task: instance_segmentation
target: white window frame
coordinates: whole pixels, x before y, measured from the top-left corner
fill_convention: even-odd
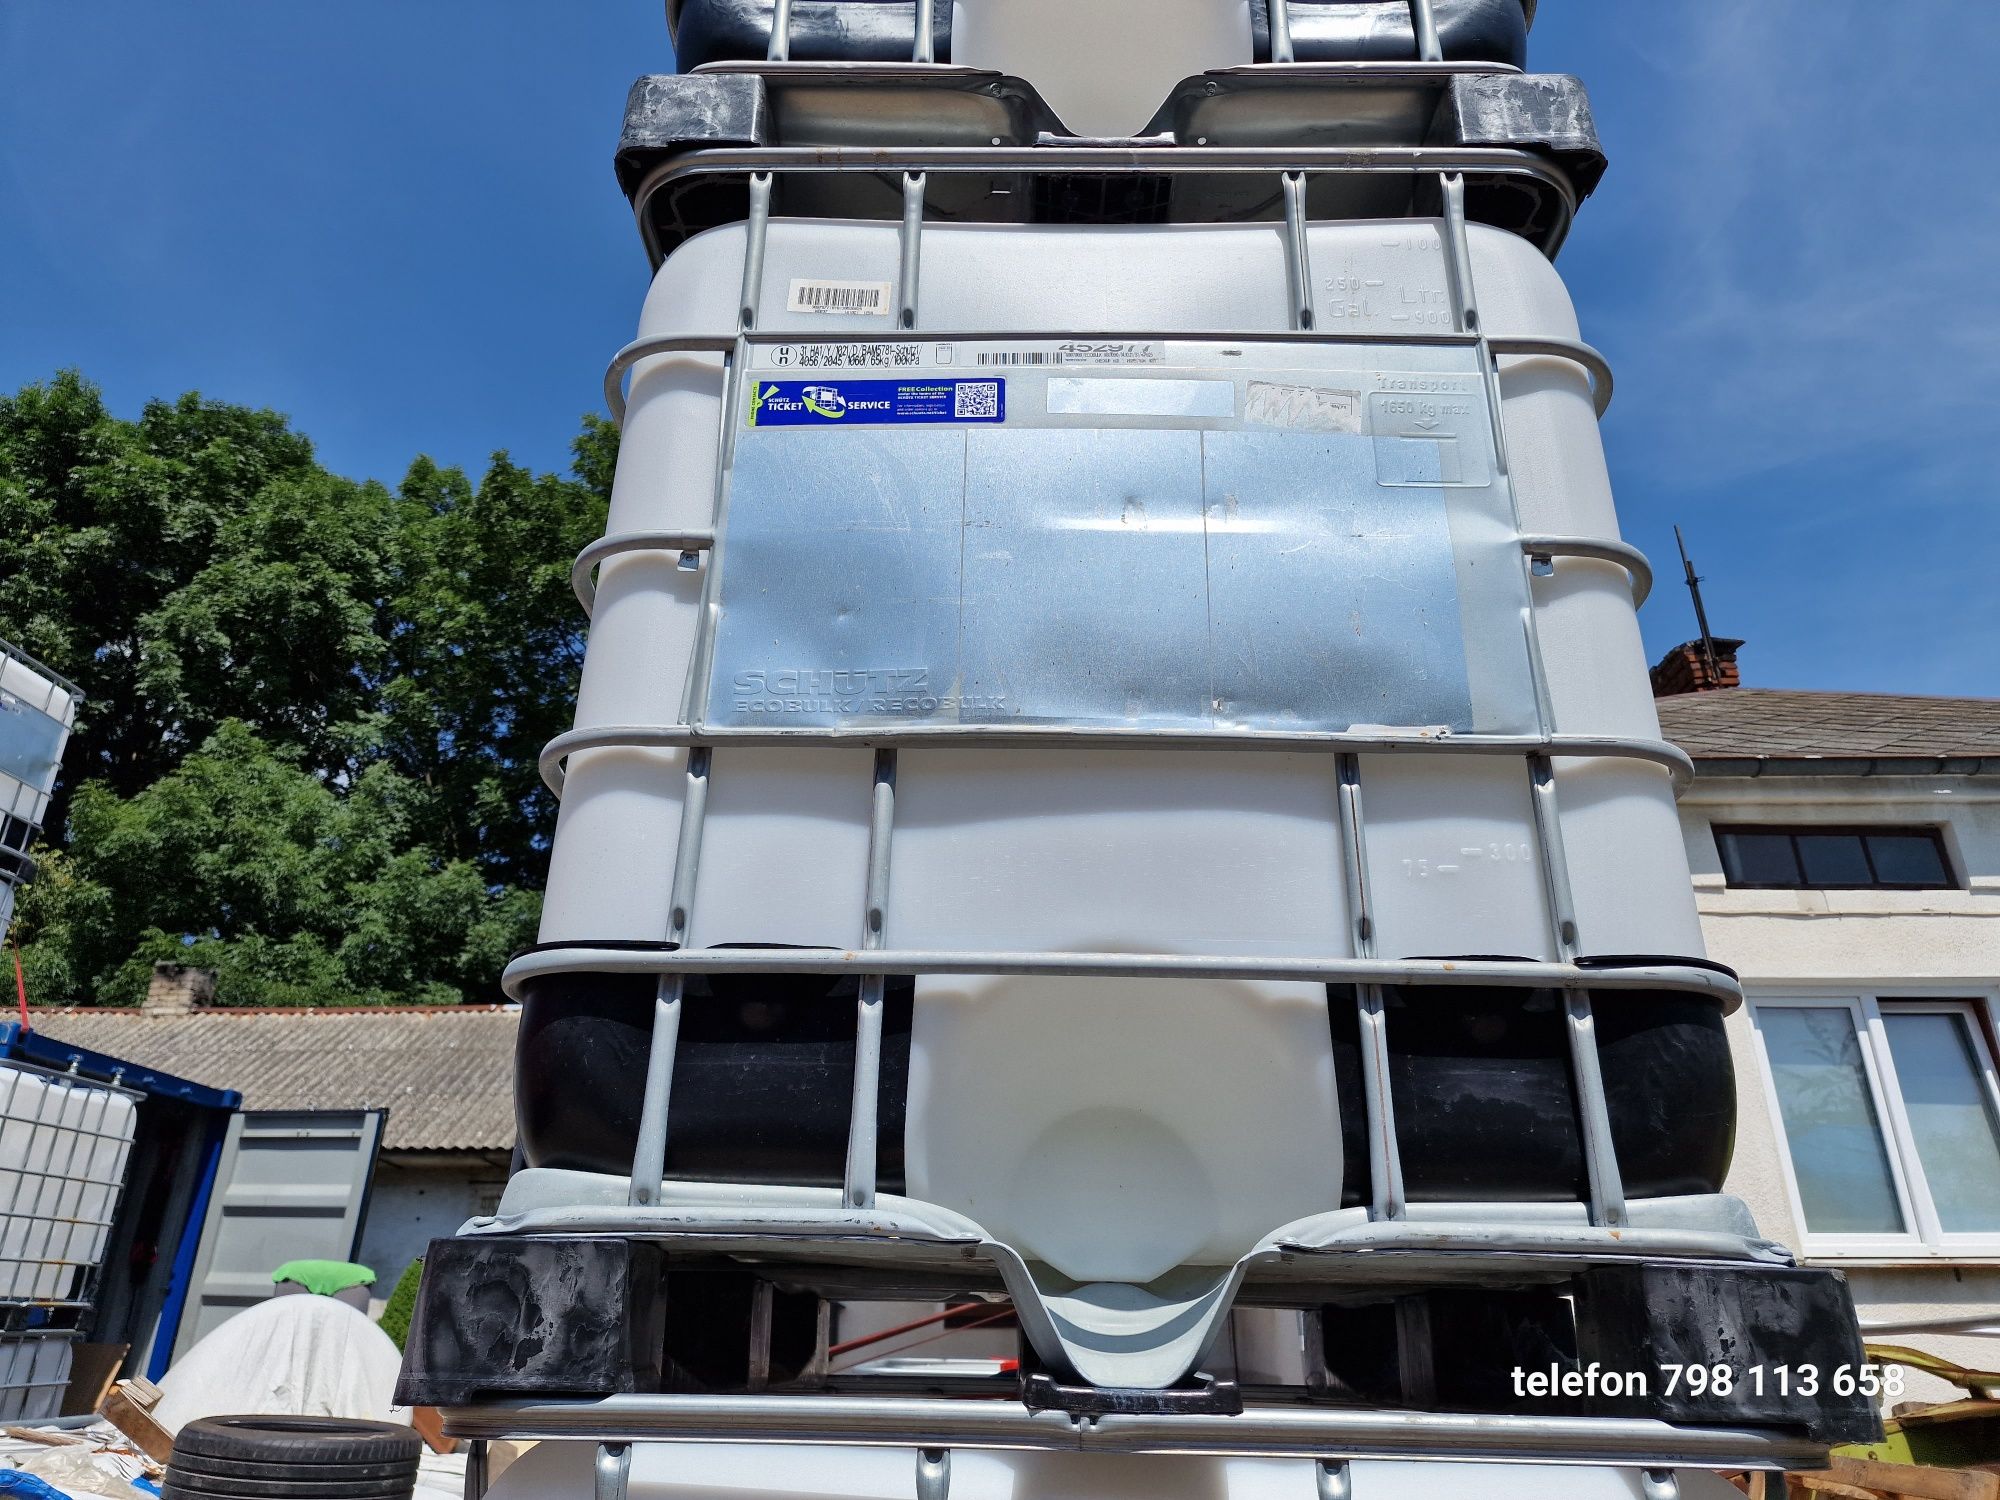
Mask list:
[[[1973,1035],[1975,1059],[1996,1118],[2000,1118],[2000,1077],[1988,1032],[1998,998],[1991,992],[1939,996],[1940,986],[1922,994],[1900,995],[1891,991],[1759,993],[1749,998],[1765,1094],[1798,1241],[1807,1258],[1895,1260],[2000,1258],[2000,1233],[1947,1233],[1941,1225],[1916,1146],[1883,1019],[1885,1006],[1890,1014],[1947,1014],[1963,1016]],[[1764,1010],[1777,1009],[1844,1009],[1851,1015],[1905,1230],[1899,1234],[1814,1233],[1808,1226],[1760,1015]]]

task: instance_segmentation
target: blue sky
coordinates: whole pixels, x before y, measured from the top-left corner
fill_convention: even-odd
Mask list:
[[[342,0],[0,0],[0,389],[77,365],[122,413],[186,389],[287,411],[336,470],[394,482],[417,452],[477,469],[497,447],[539,467],[561,467],[609,352],[630,336],[647,272],[609,163],[627,84],[672,63],[659,0]],[[2000,195],[1991,166],[1990,65],[2000,62],[2000,7],[1976,0],[1884,7],[1879,0],[1543,0],[1533,63],[1586,79],[1613,165],[1561,259],[1588,336],[1614,361],[1620,394],[1604,428],[1627,536],[1653,555],[1663,583],[1643,617],[1654,654],[1692,632],[1691,610],[1672,578],[1674,521],[1689,532],[1718,632],[1746,637],[1746,676],[1754,685],[2000,695],[2000,403]]]

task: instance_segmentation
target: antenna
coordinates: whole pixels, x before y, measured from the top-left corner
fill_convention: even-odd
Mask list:
[[[1719,664],[1700,589],[1702,579],[1697,575],[1690,559],[1680,527],[1676,523],[1674,530],[1684,570],[1686,585],[1691,595],[1699,628],[1703,658],[1711,683],[1720,682]]]

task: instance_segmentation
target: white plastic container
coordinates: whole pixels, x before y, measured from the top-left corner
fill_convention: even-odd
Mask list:
[[[958,65],[993,70],[1030,80],[1072,133],[1087,136],[1132,136],[1142,131],[1179,81],[1202,72],[1249,64],[1254,60],[1248,0],[954,0],[951,60]]]
[[[65,1332],[0,1335],[0,1420],[12,1423],[45,1421],[59,1416],[72,1371],[74,1334]]]
[[[28,869],[25,852],[42,823],[77,707],[77,694],[62,679],[6,643],[0,641],[0,936],[10,925],[16,889]]]
[[[90,1082],[0,1063],[0,1301],[63,1302],[79,1296],[85,1277],[100,1264],[122,1187],[136,1124],[136,1108],[131,1095]]]
[[[1227,1264],[1279,1223],[1339,1204],[1340,1155],[1323,990],[1309,984],[919,979],[906,1144],[910,1195],[956,1208],[1073,1280],[1143,1280],[1166,1264]],[[890,947],[1320,955],[1352,953],[1331,755],[1239,751],[902,751],[886,940]],[[1175,331],[1282,332],[1291,316],[1281,230],[1263,225],[1129,228],[935,226],[923,239],[920,326],[973,334],[1074,329],[1148,337],[1187,402],[1208,402],[1229,354]],[[1556,957],[1522,757],[1371,753],[1360,760],[1378,955]],[[694,908],[693,942],[853,946],[860,941],[869,798],[866,751],[718,749]],[[680,752],[609,748],[571,758],[541,933],[544,942],[664,939],[686,761]],[[1702,954],[1668,773],[1633,760],[1561,759],[1555,771],[1583,954]],[[1658,738],[1628,576],[1615,565],[1571,558],[1525,585],[1510,523],[1497,533],[1488,509],[1453,517],[1494,534],[1460,542],[1458,585],[1471,590],[1468,557],[1533,598],[1556,733]],[[666,554],[617,557],[602,569],[577,717],[578,728],[678,721],[702,579]],[[715,356],[654,356],[635,368],[609,531],[702,528],[710,523],[724,371]],[[1519,356],[1503,360],[1502,401],[1521,533],[1617,537],[1588,378],[1573,362]],[[1309,242],[1324,332],[1398,334],[1450,326],[1439,224],[1403,221],[1313,226]],[[894,283],[897,231],[879,224],[775,221],[766,254],[760,327],[869,336],[889,319],[786,311],[794,284],[815,279]],[[1554,268],[1522,239],[1473,225],[1471,251],[1484,324],[1494,337],[1576,338],[1574,311]],[[738,300],[745,231],[730,226],[691,240],[656,275],[641,336],[729,334]],[[1384,423],[1402,370],[1417,390],[1443,356],[1377,348],[1349,360],[1375,393],[1327,420]],[[1161,390],[1035,386],[1051,405],[1083,398],[1111,429],[1146,427],[1117,403],[1162,400]],[[1152,1235],[1094,1232],[1079,1205],[1108,1192],[1142,1204]],[[1482,702],[1475,672],[1473,723],[1532,731],[1531,691]],[[1506,617],[1468,652],[1513,650],[1520,611]],[[1483,423],[1483,396],[1471,387],[1455,407],[1468,435]],[[828,590],[880,584],[830,561]],[[801,468],[791,503],[809,504],[820,480]],[[1379,463],[1404,437],[1377,426]],[[779,504],[769,486],[733,504]],[[1466,443],[1464,484],[1484,483]]]
[[[38,827],[54,785],[67,736],[76,714],[77,698],[72,688],[54,673],[0,641],[0,816],[20,819]]]

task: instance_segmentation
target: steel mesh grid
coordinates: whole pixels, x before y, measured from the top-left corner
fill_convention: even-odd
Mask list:
[[[0,1065],[0,1301],[62,1306],[85,1304],[109,1238],[132,1142],[136,1093],[125,1089],[15,1061]]]
[[[37,1331],[0,1337],[0,1422],[44,1421],[59,1415],[66,1394],[73,1362],[73,1347],[77,1334],[72,1331]]]

